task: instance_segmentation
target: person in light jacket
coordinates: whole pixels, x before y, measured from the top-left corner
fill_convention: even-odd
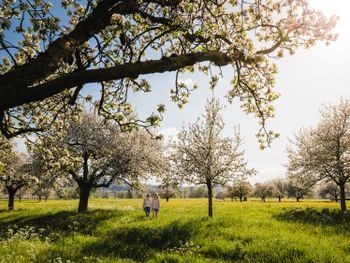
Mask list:
[[[147,218],[148,217],[149,217],[152,204],[152,199],[151,199],[149,194],[147,194],[143,201],[143,208],[145,212]]]
[[[158,194],[154,194],[152,201],[152,212],[153,218],[157,218],[158,213],[160,208],[160,200]]]

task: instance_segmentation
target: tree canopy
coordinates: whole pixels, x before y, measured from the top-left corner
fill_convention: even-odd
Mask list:
[[[272,103],[278,96],[273,90],[277,68],[274,60],[282,57],[285,52],[292,54],[300,47],[308,48],[318,41],[333,41],[336,37],[331,31],[338,17],[327,18],[318,11],[312,9],[306,0],[256,0],[252,1],[234,0],[200,0],[192,1],[170,0],[106,0],[94,1],[63,0],[59,1],[36,0],[24,1],[7,0],[0,3],[0,85],[0,130],[8,138],[21,134],[45,129],[55,122],[58,115],[64,115],[75,110],[75,104],[81,100],[92,100],[100,115],[114,120],[123,125],[131,121],[127,117],[132,108],[128,100],[128,91],[149,92],[152,86],[141,76],[169,71],[176,71],[175,84],[170,97],[181,106],[186,102],[192,88],[176,81],[181,73],[199,71],[210,74],[212,66],[231,65],[234,70],[231,89],[228,94],[229,99],[239,96],[243,110],[260,118],[259,142],[268,144],[275,134],[265,128],[266,119],[274,115]],[[156,125],[162,117],[158,114],[153,114],[144,120],[134,119],[131,123],[146,126]],[[84,84],[97,83],[95,87],[101,93],[98,99],[83,92]],[[162,104],[156,109],[161,113],[165,110]],[[212,75],[214,81],[218,76]]]
[[[87,212],[89,194],[92,189],[103,187],[108,187],[113,181],[119,181],[131,185],[138,182],[150,173],[155,173],[162,167],[162,148],[160,144],[157,140],[151,138],[151,135],[143,131],[121,132],[118,126],[106,122],[94,114],[83,112],[78,118],[67,123],[67,128],[61,133],[56,131],[44,138],[40,138],[34,146],[35,151],[40,151],[46,165],[52,174],[61,173],[61,175],[68,175],[78,184],[80,192],[80,200],[78,212]]]
[[[30,169],[28,159],[26,155],[22,153],[18,153],[15,149],[15,145],[13,141],[8,140],[2,136],[0,136],[0,162],[2,165],[3,169],[0,175],[0,187],[5,189],[9,196],[8,203],[8,210],[14,210],[14,197],[17,191],[33,182],[35,182],[35,178],[30,174]]]
[[[255,173],[255,169],[249,169],[245,157],[245,152],[241,148],[243,142],[237,130],[233,138],[222,136],[224,124],[220,114],[221,107],[218,99],[213,98],[207,101],[206,112],[202,119],[179,132],[177,139],[172,145],[173,151],[170,158],[176,174],[189,183],[195,184],[206,185],[208,192],[208,216],[213,217],[212,205],[213,189],[216,186],[225,186],[239,177],[244,177]]]
[[[332,105],[324,106],[321,111],[321,118],[317,126],[307,129],[303,129],[296,135],[292,145],[288,149],[288,169],[290,176],[299,178],[304,181],[309,181],[311,184],[320,181],[332,181],[339,186],[340,190],[341,209],[345,212],[346,208],[345,184],[350,181],[350,164],[349,166],[350,157],[349,153],[350,149],[350,100],[346,99],[342,99],[338,105]]]

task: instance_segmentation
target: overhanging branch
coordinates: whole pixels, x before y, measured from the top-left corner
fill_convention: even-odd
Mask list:
[[[66,90],[89,83],[116,80],[124,78],[137,78],[139,75],[157,73],[162,73],[168,71],[173,71],[205,61],[212,62],[220,67],[228,64],[235,60],[242,60],[248,63],[251,62],[240,53],[235,56],[229,56],[224,53],[213,51],[209,51],[207,52],[200,52],[176,56],[164,57],[158,60],[151,60],[142,62],[130,63],[102,69],[95,69],[72,72],[53,80],[40,85],[23,89],[14,90],[11,92],[8,90],[0,90],[0,107],[2,110],[22,105],[25,103],[36,102],[52,96]]]

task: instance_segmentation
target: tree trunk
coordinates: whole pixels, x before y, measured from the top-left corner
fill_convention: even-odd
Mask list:
[[[8,210],[11,211],[14,209],[14,203],[15,195],[15,191],[13,190],[6,189],[8,190],[9,197],[8,204]]]
[[[296,198],[297,202],[300,202],[300,197],[298,195]]]
[[[166,197],[166,201],[168,202],[169,201],[169,197]]]
[[[22,193],[21,189],[19,189],[18,200],[20,203],[22,199]],[[17,190],[14,191],[17,192]]]
[[[333,196],[335,197],[335,201],[338,202],[339,200],[338,199],[338,195]]]
[[[45,200],[47,203],[48,197],[48,196],[45,196]]]
[[[128,198],[131,199],[133,198],[132,192],[130,188],[128,190]]]
[[[240,196],[240,202],[243,202],[243,198],[244,197]]]
[[[341,211],[344,212],[347,210],[346,207],[346,203],[345,188],[345,184],[343,183],[341,184],[339,184],[340,192],[340,197]]]
[[[88,210],[88,201],[91,188],[89,185],[80,185],[79,188],[79,200],[78,213],[86,213]]]
[[[41,194],[40,196],[39,194],[38,197],[39,202],[41,202],[42,198]]]
[[[213,209],[212,205],[213,207],[212,202],[213,196],[212,191],[212,187],[211,183],[209,183],[207,184],[208,192],[208,215],[209,217],[213,217]]]

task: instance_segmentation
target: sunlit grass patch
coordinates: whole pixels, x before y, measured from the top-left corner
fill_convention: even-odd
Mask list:
[[[142,210],[142,200],[130,199],[91,199],[90,210],[87,214],[76,214],[76,200],[60,201],[49,200],[48,202],[24,201],[16,204],[17,210],[10,212],[0,212],[0,262],[145,262],[323,262],[350,262],[350,237],[348,229],[350,222],[348,214],[341,214],[337,203],[305,200],[299,203],[292,200],[280,203],[269,200],[265,203],[255,200],[247,202],[214,201],[214,218],[207,218],[207,199],[171,199],[168,203],[162,200],[158,220],[146,218]],[[7,206],[5,201],[0,201],[0,208]]]

